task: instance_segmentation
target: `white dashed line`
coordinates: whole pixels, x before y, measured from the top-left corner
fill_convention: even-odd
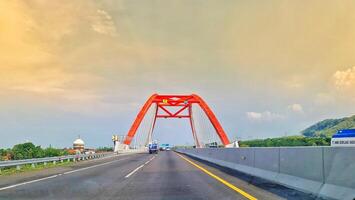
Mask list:
[[[154,155],[152,158],[147,161],[143,164],[139,166],[131,172],[124,177],[127,178],[128,178],[140,169],[142,168],[150,162],[156,157]]]

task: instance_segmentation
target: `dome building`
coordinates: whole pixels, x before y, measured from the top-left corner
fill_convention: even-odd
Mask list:
[[[84,147],[85,143],[84,142],[80,137],[79,135],[79,138],[74,141],[73,144],[73,149],[78,151],[82,152],[84,151]]]

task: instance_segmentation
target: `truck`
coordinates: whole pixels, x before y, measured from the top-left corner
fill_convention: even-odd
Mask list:
[[[157,154],[158,152],[158,144],[154,142],[152,144],[151,142],[148,146],[149,152],[149,154],[153,154],[153,153]]]

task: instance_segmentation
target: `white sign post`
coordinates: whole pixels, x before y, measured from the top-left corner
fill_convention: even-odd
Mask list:
[[[119,144],[120,144],[118,135],[113,135],[112,138],[112,140],[114,144],[114,152],[117,153],[119,149]]]

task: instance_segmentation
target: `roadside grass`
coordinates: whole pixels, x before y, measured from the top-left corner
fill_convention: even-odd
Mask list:
[[[17,167],[2,168],[0,172],[0,177],[3,176],[15,174],[17,174],[30,171],[35,171],[50,168],[62,166],[69,166],[74,164],[74,162],[72,161],[65,161],[61,162],[56,162],[55,164],[52,162],[48,162],[47,164],[41,163],[35,164],[34,168],[31,164],[25,165],[21,165],[20,169],[15,168]]]

